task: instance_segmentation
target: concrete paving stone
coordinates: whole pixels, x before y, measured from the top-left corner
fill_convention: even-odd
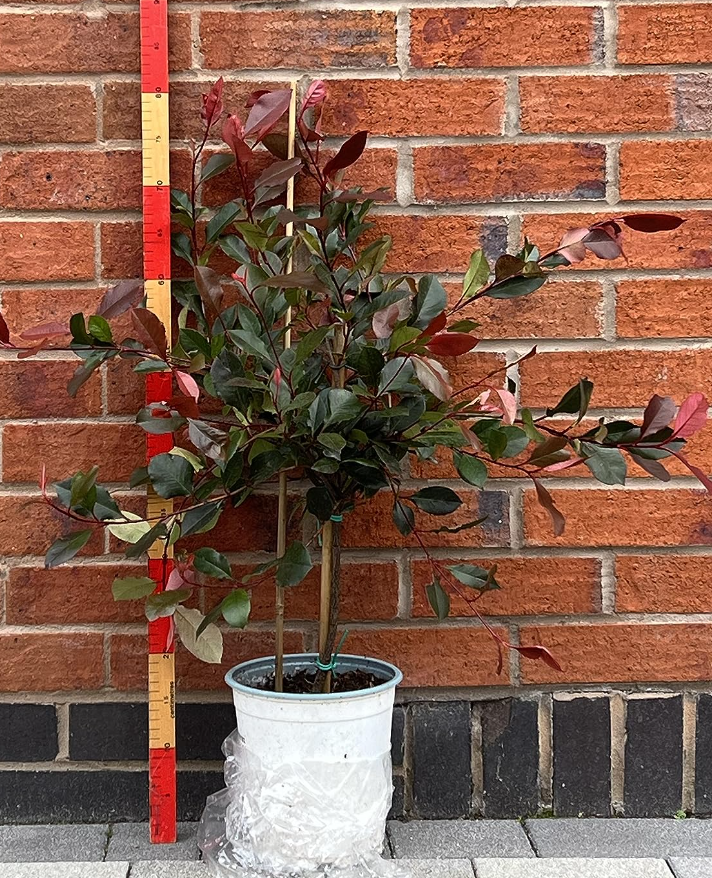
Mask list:
[[[607,819],[534,819],[526,821],[526,827],[539,857],[566,857],[574,853],[580,857],[627,858],[712,857],[712,820],[686,819],[613,818]]]
[[[210,873],[206,864],[201,862],[183,861],[170,862],[164,861],[162,862],[134,862],[131,866],[130,878],[210,878]]]
[[[129,862],[105,863],[99,862],[65,863],[57,862],[45,863],[21,863],[3,864],[0,874],[5,878],[127,878],[129,871]]]
[[[669,862],[673,872],[676,878],[712,878],[712,858],[692,857],[674,857]]]
[[[6,825],[0,827],[0,862],[27,863],[58,862],[62,863],[91,861],[98,862],[104,859],[108,830],[108,826],[103,824],[92,825],[20,826]],[[0,871],[4,878],[4,871]]]
[[[647,859],[601,859],[597,860],[574,858],[568,859],[540,859],[533,862],[507,859],[479,859],[474,861],[476,878],[672,878],[672,874],[664,860]]]
[[[517,821],[495,820],[412,821],[407,823],[389,821],[388,832],[395,858],[430,859],[446,859],[486,857],[535,857],[534,853],[522,826]]]
[[[148,823],[124,823],[112,825],[106,861],[128,860],[133,861],[152,861],[169,860],[190,861],[199,859],[199,852],[196,839],[198,823],[178,823],[178,841],[173,844],[151,844]]]
[[[398,865],[403,867],[408,873],[411,878],[474,878],[473,866],[469,860],[452,859],[448,860],[409,860],[401,859]]]

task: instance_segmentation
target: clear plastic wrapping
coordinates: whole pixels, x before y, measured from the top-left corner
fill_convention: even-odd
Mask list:
[[[409,878],[409,872],[398,863],[383,858],[384,828],[392,797],[391,757],[389,752],[370,759],[343,762],[307,760],[289,761],[267,768],[241,738],[237,729],[224,742],[226,788],[209,798],[201,820],[199,840],[204,860],[217,878],[359,878]]]

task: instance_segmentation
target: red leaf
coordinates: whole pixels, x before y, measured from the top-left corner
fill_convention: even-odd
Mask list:
[[[325,166],[323,170],[325,177],[332,179],[341,170],[343,170],[354,164],[361,156],[365,148],[368,136],[368,131],[359,131],[343,144],[338,152]]]
[[[583,243],[587,249],[594,253],[599,258],[605,260],[613,260],[619,258],[623,253],[618,237],[610,228],[611,224],[592,228],[584,238]]]
[[[201,300],[205,307],[206,316],[210,322],[214,321],[219,315],[224,294],[220,281],[220,277],[216,271],[206,266],[196,266],[194,269],[194,278]]]
[[[224,107],[222,99],[224,82],[221,76],[212,87],[209,93],[202,95],[202,101],[203,105],[201,109],[200,114],[202,120],[208,129],[216,122],[223,113]]]
[[[24,359],[29,358],[49,347],[50,340],[45,336],[39,344],[31,348],[19,351],[17,355],[18,359]]]
[[[252,157],[252,150],[245,140],[245,131],[241,121],[237,115],[230,114],[223,124],[221,134],[222,140],[228,145],[235,155],[237,160],[242,164],[247,164]]]
[[[705,426],[707,419],[708,402],[704,394],[698,392],[690,395],[681,405],[673,426],[673,435],[669,438],[689,438]]]
[[[276,162],[267,168],[254,183],[255,189],[263,187],[280,187],[285,184],[298,173],[302,166],[302,159],[297,157],[289,160]]]
[[[193,398],[185,396],[172,396],[166,403],[172,410],[177,412],[183,417],[189,419],[199,419],[202,415],[196,402]],[[172,412],[169,410],[163,410],[164,414],[157,414],[155,409],[152,416],[157,417],[162,417],[166,418],[171,417]]]
[[[179,388],[183,394],[194,399],[196,403],[199,401],[200,390],[198,385],[194,378],[189,374],[181,371],[176,371],[174,374]]]
[[[433,354],[443,356],[458,356],[468,352],[474,348],[477,344],[478,340],[465,333],[445,333],[436,334],[426,345],[427,349]]]
[[[102,316],[107,320],[118,316],[131,308],[139,305],[144,296],[144,284],[142,280],[131,280],[121,282],[112,287],[105,293],[97,310],[97,315]]]
[[[708,492],[708,493],[712,495],[712,481],[700,468],[693,464],[680,452],[674,452],[674,456],[682,462],[704,486]]]
[[[308,109],[316,106],[324,102],[327,96],[327,87],[323,80],[315,80],[310,85],[303,100],[301,110],[302,113]]]
[[[441,332],[445,329],[447,322],[447,316],[444,311],[441,314],[434,318],[427,328],[422,332],[421,337],[429,337]]]
[[[672,478],[669,473],[662,464],[658,460],[648,459],[635,455],[631,455],[634,461],[651,476],[661,481],[666,482]]]
[[[585,246],[582,242],[589,232],[589,228],[575,228],[567,231],[562,238],[558,250],[559,253],[572,264],[578,263],[584,260],[586,256]]]
[[[10,336],[9,329],[5,320],[1,313],[0,315],[0,343],[5,344],[9,344]]]
[[[167,353],[167,340],[165,327],[157,316],[152,312],[144,308],[136,308],[131,313],[131,318],[138,340],[142,342],[148,350],[157,354],[164,359]]]
[[[534,660],[542,661],[547,665],[558,672],[562,672],[563,668],[550,651],[546,647],[539,645],[531,646],[511,646],[516,649],[523,657]]]
[[[22,332],[20,336],[23,340],[33,341],[68,335],[70,332],[69,327],[58,322],[50,322],[29,329]]]
[[[619,219],[632,229],[642,232],[651,233],[676,229],[686,221],[678,216],[666,214],[635,214],[623,216]]]
[[[674,400],[670,397],[662,397],[656,394],[651,399],[646,408],[641,429],[641,438],[653,434],[667,426],[675,415],[676,407]]]
[[[282,117],[289,109],[292,97],[292,89],[282,89],[265,93],[259,97],[250,110],[245,126],[244,137],[252,137],[259,141],[272,130]]]
[[[553,524],[555,536],[561,536],[565,528],[565,521],[564,517],[555,505],[553,499],[547,489],[543,486],[535,479],[533,479],[536,490],[538,503],[549,513]]]

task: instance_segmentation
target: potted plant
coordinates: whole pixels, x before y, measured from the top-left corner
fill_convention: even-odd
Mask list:
[[[36,349],[69,347],[82,359],[69,388],[73,394],[102,363],[119,358],[134,364],[135,372],[172,375],[175,393],[139,411],[136,422],[149,434],[175,434],[176,445],[133,474],[132,487],[149,485],[159,496],[176,501],[172,512],[156,519],[121,508],[109,490],[98,484],[99,465],[44,490],[46,502],[75,520],[77,529],[55,541],[47,554],[48,567],[67,561],[80,551],[97,528],[107,528],[125,547],[126,558],[138,558],[158,542],[163,546],[164,587],[156,593],[149,577],[116,579],[113,587],[116,600],[145,599],[148,619],[170,617],[182,645],[206,661],[222,660],[221,622],[238,629],[249,623],[251,591],[276,583],[276,655],[242,664],[226,674],[238,709],[240,791],[227,826],[244,863],[276,873],[351,863],[365,851],[379,852],[390,799],[389,737],[394,690],[402,675],[392,664],[346,654],[339,622],[341,536],[355,507],[386,492],[396,529],[422,550],[433,568],[427,598],[440,620],[448,616],[451,592],[463,598],[502,650],[510,649],[558,668],[558,660],[542,645],[508,644],[478,611],[477,600],[486,591],[499,588],[495,567],[443,563],[429,551],[427,534],[475,529],[484,521],[467,519],[457,490],[438,483],[413,491],[404,487],[408,463],[448,455],[462,481],[483,489],[492,463],[531,480],[557,534],[565,524],[541,478],[564,470],[585,468],[604,484],[624,484],[628,457],[656,478],[666,480],[665,459],[677,458],[711,490],[712,482],[683,455],[684,442],[706,422],[707,400],[695,393],[678,408],[671,399],[653,396],[641,424],[618,420],[583,424],[594,387],[584,378],[542,415],[518,406],[515,384],[503,381],[506,366],[455,388],[450,366],[477,346],[477,304],[482,298],[509,299],[536,293],[552,270],[582,261],[588,252],[604,260],[622,255],[622,226],[644,234],[677,227],[681,219],[659,214],[626,215],[565,233],[559,248],[543,253],[531,242],[490,264],[481,249],[473,253],[461,290],[450,296],[436,277],[389,273],[390,239],[368,220],[374,204],[386,196],[343,184],[344,172],[358,161],[367,142],[367,132],[357,132],[335,154],[323,155],[320,119],[327,91],[320,81],[309,86],[292,121],[297,141],[280,132],[293,100],[290,89],[253,94],[245,123],[223,111],[221,79],[203,99],[204,138],[194,148],[190,192],[173,191],[174,250],[193,275],[172,285],[179,314],[171,334],[143,304],[142,285],[124,282],[108,292],[95,315],[31,330]],[[236,584],[229,559],[208,544],[221,515],[276,481],[280,492],[278,551]],[[283,655],[284,590],[299,586],[319,554],[321,566],[319,654]],[[198,188],[223,174],[234,180],[234,198],[211,212],[198,202]],[[205,616],[186,604],[197,587],[231,587]],[[298,174],[305,182],[306,203],[296,208],[283,196]],[[128,312],[133,329],[118,341],[111,322]],[[230,151],[208,154],[207,143],[219,130]],[[203,546],[182,552],[182,541],[200,533]]]

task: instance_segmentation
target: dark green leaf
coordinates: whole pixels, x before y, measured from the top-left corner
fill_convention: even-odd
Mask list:
[[[235,158],[233,154],[221,153],[211,156],[204,164],[200,177],[200,182],[204,183],[210,179],[222,173],[235,163]]]
[[[488,477],[488,472],[484,463],[473,455],[455,451],[453,455],[454,464],[461,479],[466,482],[479,488],[483,487]]]
[[[287,548],[285,553],[278,561],[276,572],[277,585],[282,588],[295,586],[303,580],[313,566],[309,552],[301,541],[294,541]]]
[[[226,596],[220,604],[220,610],[224,619],[230,627],[234,628],[243,629],[248,624],[251,607],[251,602],[249,593],[244,589],[236,589]]]
[[[415,528],[415,515],[413,509],[398,500],[394,505],[393,510],[393,520],[400,533],[405,536],[409,536]]]
[[[131,559],[138,558],[149,550],[157,540],[166,538],[167,532],[164,522],[158,522],[138,540],[124,549],[125,557]]]
[[[426,586],[426,592],[428,599],[430,605],[439,620],[442,621],[448,617],[450,612],[450,599],[448,594],[443,588],[438,579],[435,579],[432,583]]]
[[[110,343],[113,339],[112,331],[108,321],[103,317],[98,315],[94,315],[89,318],[88,325],[89,331],[94,338],[101,342]]]
[[[148,464],[148,473],[154,489],[158,495],[166,499],[188,495],[192,492],[194,471],[192,465],[182,457],[168,453],[156,455]]]
[[[57,539],[50,547],[45,558],[45,567],[48,569],[58,566],[73,558],[87,543],[92,535],[92,529],[86,529],[69,534],[68,536]]]
[[[447,515],[452,513],[458,509],[463,502],[456,492],[449,488],[442,486],[431,486],[422,489],[408,498],[420,509],[428,514],[437,515]]]
[[[204,547],[197,550],[194,557],[194,566],[196,570],[212,578],[219,579],[233,579],[229,562],[223,555],[212,548],[208,547]]]
[[[242,213],[242,206],[236,202],[229,202],[222,206],[215,215],[208,223],[205,230],[206,244],[214,243],[222,232]]]
[[[152,621],[173,615],[178,605],[191,596],[191,589],[178,589],[149,595],[146,601],[145,609],[147,620]]]
[[[483,251],[480,249],[473,252],[463,285],[463,295],[465,299],[469,298],[476,294],[488,281],[490,273],[490,268]]]
[[[546,410],[547,418],[557,414],[576,414],[579,416],[574,424],[578,424],[585,415],[588,409],[594,387],[593,383],[586,379],[580,379],[578,384],[568,390],[557,404],[557,405]]]
[[[181,536],[185,537],[195,534],[201,534],[210,531],[217,523],[220,517],[222,510],[222,504],[219,500],[202,506],[187,510],[182,516],[181,525]]]
[[[531,277],[520,276],[509,278],[497,284],[488,290],[487,296],[497,299],[505,299],[523,296],[530,294],[538,289],[546,283],[546,277],[541,277],[537,276]]]
[[[327,521],[333,513],[334,507],[334,502],[329,491],[326,487],[320,486],[310,488],[306,494],[306,506],[308,511],[320,521]]]
[[[617,448],[605,448],[582,442],[582,449],[585,457],[585,464],[599,482],[610,485],[625,484],[627,472],[627,465],[622,453]]]
[[[431,275],[424,275],[418,283],[418,291],[414,301],[414,310],[415,316],[414,325],[421,329],[426,329],[433,320],[442,313],[447,305],[447,293],[438,279]]]
[[[490,571],[484,568],[474,565],[463,563],[462,564],[450,565],[447,568],[452,575],[466,586],[480,590],[489,590]]]

